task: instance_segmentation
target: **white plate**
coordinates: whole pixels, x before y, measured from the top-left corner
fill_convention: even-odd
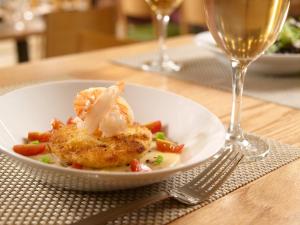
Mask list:
[[[259,73],[271,75],[287,75],[291,74],[300,73],[300,54],[264,54],[249,66],[249,71],[255,73]],[[229,60],[223,52],[217,46],[212,36],[209,32],[204,32],[196,35],[195,39],[196,45],[206,48],[215,54],[216,58],[225,65],[230,66]]]
[[[22,139],[27,135],[28,131],[41,131],[50,130],[49,122],[54,118],[58,118],[64,120],[74,114],[72,105],[73,99],[77,92],[90,87],[111,85],[113,82],[103,81],[76,81],[67,81],[47,83],[19,89],[6,94],[0,97],[0,105],[2,105],[0,113],[0,150],[10,156],[18,162],[21,167],[28,171],[37,178],[47,183],[66,188],[81,190],[111,190],[129,188],[150,184],[164,180],[177,173],[185,171],[196,166],[219,151],[219,149],[223,146],[225,138],[225,131],[223,126],[217,117],[201,105],[186,98],[176,95],[172,93],[146,87],[128,84],[126,86],[124,96],[132,107],[137,121],[143,123],[159,119],[168,125],[168,136],[174,140],[185,144],[187,148],[181,156],[181,164],[175,167],[146,173],[111,172],[80,170],[69,168],[65,168],[39,162],[15,153],[11,150],[13,145],[18,143],[22,143]]]

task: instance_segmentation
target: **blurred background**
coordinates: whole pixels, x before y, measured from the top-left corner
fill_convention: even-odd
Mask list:
[[[156,39],[157,29],[153,14],[144,0],[0,0],[0,67],[9,66],[24,62],[40,60],[44,58],[77,53],[115,46],[117,46]],[[205,22],[202,0],[184,0],[181,6],[171,15],[171,22],[168,28],[168,35],[169,37],[191,33],[198,33],[207,30]],[[296,17],[300,17],[300,0],[291,0],[290,16]]]

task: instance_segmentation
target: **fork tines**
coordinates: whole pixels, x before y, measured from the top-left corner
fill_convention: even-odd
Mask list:
[[[207,198],[212,194],[224,183],[227,178],[234,170],[243,157],[243,154],[237,151],[233,150],[227,150],[229,149],[223,151],[221,155],[216,159],[203,171],[196,177],[193,180],[182,187],[183,189],[188,188],[192,193],[190,194],[196,194],[203,199],[203,198]]]

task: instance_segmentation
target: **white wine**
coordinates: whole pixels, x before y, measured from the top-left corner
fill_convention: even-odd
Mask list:
[[[182,1],[183,0],[146,0],[146,1],[150,6],[151,8],[156,14],[169,15],[179,6]]]
[[[218,44],[226,53],[231,59],[235,59],[241,61],[249,62],[253,60],[265,51],[275,40],[283,25],[287,15],[290,1],[288,0],[204,0],[208,27],[214,38]]]

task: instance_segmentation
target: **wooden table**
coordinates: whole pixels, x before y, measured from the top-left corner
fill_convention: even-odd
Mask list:
[[[0,70],[0,86],[22,82],[55,79],[67,74],[74,79],[98,79],[121,80],[154,87],[175,92],[179,94],[190,98],[200,103],[221,118],[224,123],[228,123],[231,104],[231,94],[226,92],[167,77],[115,65],[109,62],[109,58],[127,56],[156,49],[156,43],[152,42],[121,47],[77,55],[55,58],[33,63],[21,65]],[[199,225],[203,224],[214,225],[226,224],[231,225],[236,224],[251,225],[255,224],[290,225],[300,224],[300,160],[297,160],[245,186],[222,198],[196,211],[173,222],[172,225]],[[292,144],[300,147],[300,111],[249,97],[244,97],[242,124],[245,130],[269,137],[285,143]],[[171,47],[192,41],[192,37],[186,36],[169,40]],[[222,104],[219,103],[222,98]]]

